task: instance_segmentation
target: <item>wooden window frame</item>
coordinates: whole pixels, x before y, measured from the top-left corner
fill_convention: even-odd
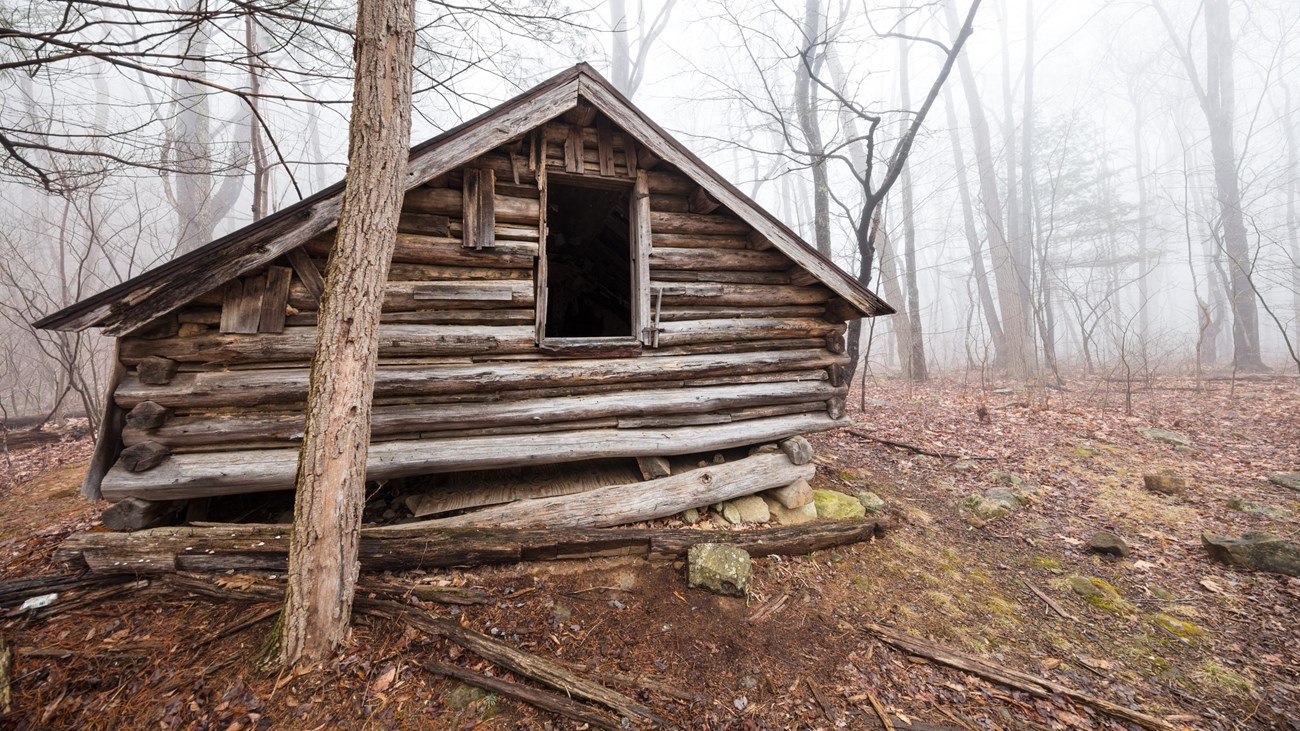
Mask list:
[[[554,172],[539,172],[539,187],[541,194],[538,261],[535,270],[536,292],[535,300],[536,344],[542,352],[558,355],[622,357],[639,354],[644,347],[656,342],[650,317],[650,290],[649,259],[651,240],[648,176],[640,170],[635,179],[614,179]],[[630,334],[604,337],[551,337],[546,335],[547,290],[549,275],[547,268],[547,239],[549,235],[547,216],[547,186],[552,182],[570,187],[624,190],[628,191],[629,248],[631,287]]]

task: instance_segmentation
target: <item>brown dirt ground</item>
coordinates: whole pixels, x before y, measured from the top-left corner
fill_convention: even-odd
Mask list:
[[[1209,562],[1200,545],[1200,531],[1300,533],[1300,495],[1265,482],[1269,472],[1300,468],[1300,389],[1294,379],[1233,384],[1162,381],[1134,393],[1133,416],[1125,416],[1120,383],[1083,382],[1066,391],[994,391],[954,380],[931,384],[869,383],[858,430],[937,451],[996,459],[975,461],[971,469],[857,438],[847,430],[817,436],[820,488],[875,491],[886,500],[893,528],[881,541],[802,557],[757,559],[754,592],[747,602],[687,589],[681,568],[625,558],[417,573],[402,578],[481,588],[493,598],[491,605],[427,608],[528,651],[586,667],[589,675],[631,694],[684,728],[882,728],[868,702],[873,694],[906,729],[1126,728],[1108,717],[1060,698],[1039,699],[895,652],[860,627],[865,620],[885,624],[1194,728],[1300,728],[1300,580],[1233,569]],[[13,713],[0,719],[0,726],[38,729],[469,729],[574,728],[574,724],[500,697],[471,693],[418,667],[426,656],[498,674],[479,659],[390,623],[358,617],[351,646],[321,672],[290,678],[261,676],[250,665],[270,623],[219,638],[222,629],[265,608],[146,590],[43,621],[4,618],[0,633],[15,649]],[[49,554],[66,533],[91,526],[98,511],[75,496],[89,447],[82,441],[15,456],[0,498],[0,578],[57,572]],[[1027,507],[978,528],[957,510],[960,498],[1001,484],[1010,472],[1034,490]],[[1115,586],[1123,602],[1094,607],[1069,590],[1070,576],[1099,578]],[[1188,494],[1174,499],[1145,492],[1140,475],[1163,468],[1187,477]],[[1093,530],[1116,530],[1133,544],[1133,555],[1119,560],[1085,551]],[[1137,427],[1175,428],[1192,439],[1190,451],[1143,439]],[[615,681],[616,673],[646,675],[677,690],[639,689]],[[1229,509],[1231,498],[1276,508],[1274,517]],[[1160,614],[1191,623],[1185,638],[1155,623]],[[1074,617],[1062,618],[1026,587],[1037,587]]]

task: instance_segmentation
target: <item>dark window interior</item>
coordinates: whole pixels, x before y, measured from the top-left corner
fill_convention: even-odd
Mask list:
[[[548,188],[546,258],[548,271],[547,282],[546,336],[557,338],[597,337],[630,337],[632,304],[628,211],[630,191],[589,188],[555,184]]]

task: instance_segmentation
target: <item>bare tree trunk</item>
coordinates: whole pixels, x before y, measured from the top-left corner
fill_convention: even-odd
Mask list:
[[[980,185],[980,194],[1002,319],[1006,365],[1011,375],[1019,379],[1033,376],[1034,348],[1031,334],[1028,302],[1023,293],[1027,283],[1026,274],[1019,270],[1004,228],[1000,193],[992,153],[989,127],[969,61],[965,56],[958,56],[957,63],[970,114]],[[956,28],[959,20],[951,3],[944,3],[950,26]]]
[[[612,45],[611,64],[611,81],[615,87],[626,95],[631,96],[630,82],[631,68],[629,29],[630,23],[627,15],[626,0],[608,0],[608,6]]]
[[[249,58],[248,72],[249,90],[248,130],[253,190],[251,209],[252,221],[257,221],[266,216],[268,212],[268,172],[265,153],[258,117],[259,98],[261,81],[257,70],[260,63],[255,15],[250,14],[246,17],[245,28],[245,48]]]
[[[1257,304],[1252,279],[1252,261],[1243,212],[1234,136],[1235,86],[1233,75],[1233,53],[1228,0],[1204,0],[1206,39],[1206,61],[1205,84],[1201,83],[1192,54],[1161,4],[1154,6],[1183,64],[1206,118],[1209,129],[1217,200],[1223,233],[1221,248],[1228,258],[1226,276],[1232,313],[1233,368],[1239,371],[1256,372],[1269,370],[1261,358]]]
[[[1292,104],[1291,88],[1289,84],[1283,84],[1285,107],[1285,123],[1287,154],[1287,191],[1286,214],[1287,235],[1292,247],[1291,283],[1293,302],[1293,324],[1295,341],[1300,343],[1300,220],[1297,216],[1297,182],[1296,177],[1300,172],[1300,152],[1297,148],[1295,129],[1296,121]]]
[[[405,184],[410,134],[414,37],[414,0],[359,0],[355,40],[356,71],[350,131],[348,171],[338,229],[319,312],[319,331],[309,384],[306,425],[299,460],[288,588],[281,623],[281,662],[285,667],[319,661],[329,656],[347,636],[357,573],[360,522],[362,513],[381,304],[392,255]]]
[[[901,303],[905,301],[897,273],[897,255],[894,250],[893,241],[885,227],[882,210],[878,208],[873,223],[877,230],[875,237],[879,259],[878,269],[879,273],[878,280],[887,300]],[[905,307],[901,307],[898,315],[890,319],[890,324],[893,331],[900,367],[904,374],[910,378],[913,371],[912,359],[917,351],[914,342],[916,337],[911,325],[912,321]]]
[[[905,159],[900,177],[902,211],[904,234],[904,258],[907,311],[904,315],[908,321],[910,348],[906,361],[906,376],[914,382],[925,382],[928,377],[928,372],[920,311],[916,256],[916,231],[914,219],[914,205],[910,174],[910,165]],[[911,105],[908,64],[908,40],[899,39],[900,66],[899,82],[902,108],[909,109]],[[900,32],[906,33],[905,24],[900,22]],[[906,134],[906,124],[902,123],[901,134]]]
[[[813,180],[814,228],[815,245],[818,251],[829,258],[831,254],[830,217],[830,192],[827,167],[818,111],[818,86],[812,83],[812,77],[820,66],[823,55],[824,40],[822,36],[823,16],[820,0],[805,0],[805,12],[801,58],[796,77],[794,107],[805,142]]]
[[[945,107],[952,148],[959,199],[961,203],[964,229],[971,257],[972,271],[975,281],[979,300],[995,351],[994,363],[999,366],[1003,365],[1002,347],[1003,335],[1000,318],[990,289],[981,243],[976,223],[969,182],[967,178],[967,167],[961,144],[956,113],[949,87],[944,87]]]

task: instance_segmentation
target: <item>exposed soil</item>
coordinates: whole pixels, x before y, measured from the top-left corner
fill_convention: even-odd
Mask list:
[[[1300,728],[1300,580],[1228,568],[1209,561],[1200,543],[1200,531],[1300,533],[1300,494],[1266,482],[1270,472],[1300,469],[1300,386],[1285,379],[1234,384],[1163,381],[1133,393],[1132,416],[1126,416],[1121,383],[1083,382],[1066,391],[995,391],[953,380],[919,387],[891,382],[870,383],[857,431],[938,452],[995,459],[953,462],[858,438],[849,429],[818,436],[818,487],[879,493],[893,524],[884,540],[805,557],[756,559],[754,591],[747,602],[687,589],[681,567],[628,559],[563,562],[423,573],[398,578],[481,588],[493,599],[489,605],[426,608],[533,653],[574,664],[686,728],[882,728],[870,703],[874,695],[904,729],[1127,728],[1097,712],[1059,698],[1039,699],[901,654],[862,629],[864,621],[885,624],[1165,719],[1180,728]],[[418,665],[425,657],[501,674],[482,660],[393,624],[358,616],[351,645],[330,666],[299,676],[262,676],[250,666],[271,621],[229,635],[222,630],[269,607],[145,590],[43,620],[6,618],[0,632],[15,649],[13,711],[0,726],[55,729],[574,728],[572,722],[432,676]],[[84,440],[15,453],[0,502],[0,577],[59,571],[48,557],[63,535],[91,525],[98,510],[76,497],[89,446]],[[1017,489],[1029,504],[978,527],[958,508],[963,497],[999,487]],[[1087,552],[1087,540],[1099,529],[1113,530],[1131,543],[1132,554],[1121,559]],[[1185,477],[1188,491],[1175,498],[1146,492],[1141,474],[1163,470]],[[1090,603],[1070,589],[1071,577],[1103,580],[1117,590],[1117,600]],[[1143,426],[1177,430],[1192,441],[1185,450],[1138,435]],[[654,688],[637,688],[628,675],[654,678]],[[1070,618],[1059,616],[1030,586],[1052,599]]]

